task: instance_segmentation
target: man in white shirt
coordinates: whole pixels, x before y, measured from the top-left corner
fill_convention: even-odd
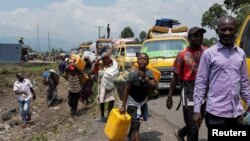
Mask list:
[[[28,122],[31,118],[31,114],[29,110],[30,102],[32,97],[34,101],[36,97],[34,90],[33,91],[33,86],[30,81],[31,80],[25,79],[24,80],[24,75],[22,73],[18,73],[16,76],[18,80],[14,83],[13,91],[14,91],[18,98],[18,102],[21,115],[23,123],[22,127],[25,128],[26,126],[27,120]]]

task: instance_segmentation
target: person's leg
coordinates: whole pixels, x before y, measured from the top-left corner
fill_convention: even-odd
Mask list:
[[[133,137],[135,141],[140,141],[139,129],[140,127],[140,120],[137,116],[137,107],[133,106],[128,106],[127,111],[128,113],[131,117],[131,123],[129,132],[128,137],[130,140]]]
[[[146,102],[141,108],[142,113],[142,117],[141,120],[146,121],[147,121],[148,117],[148,106]]]
[[[69,90],[68,95],[68,105],[70,106],[70,110],[72,116],[73,114],[73,92],[72,94]]]
[[[184,141],[184,137],[188,134],[188,130],[186,124],[185,126],[179,129],[175,130],[175,132],[174,133],[178,140],[179,141]],[[186,121],[187,115],[187,109],[184,105],[183,108],[183,115],[184,121]]]
[[[177,130],[176,134],[182,138],[184,138],[187,134],[187,129],[188,131],[187,126],[185,126]]]
[[[136,132],[133,133],[134,141],[140,141],[140,137],[139,132],[140,131]]]
[[[29,121],[31,117],[30,118],[31,114],[29,109],[30,105],[31,99],[26,101],[25,100],[23,110],[25,115],[26,121]]]
[[[104,113],[105,107],[105,103],[100,103],[100,108],[101,114],[101,118],[105,118]]]
[[[51,105],[53,101],[53,91],[49,89],[47,91],[47,105],[48,107],[51,106]]]
[[[109,101],[108,110],[108,116],[106,117],[109,117],[109,115],[114,106],[114,101]]]
[[[193,113],[194,107],[192,106],[188,106],[187,109],[186,118],[185,122],[187,127],[188,134],[187,135],[187,141],[198,141],[198,136],[199,128],[195,126],[195,125],[193,121]]]
[[[80,95],[80,99],[82,103],[84,103],[86,99],[85,98],[85,84],[82,88]]]
[[[73,99],[72,105],[73,103],[72,108],[73,112],[73,116],[77,116],[77,111],[78,103],[80,96],[80,92],[76,93],[74,93],[73,96],[72,100]]]
[[[22,121],[25,125],[27,121],[26,120],[25,114],[24,111],[24,103],[26,102],[22,101],[18,101],[19,108],[22,120]]]
[[[75,113],[77,116],[77,110],[78,104],[80,97],[80,92],[76,93],[76,96],[75,101],[76,99],[75,104]]]
[[[92,93],[93,81],[91,78],[89,81],[88,90],[88,94],[86,99],[86,103],[89,104],[90,100],[91,97],[93,92]],[[90,75],[89,78],[91,77]]]
[[[53,102],[58,101],[58,94],[56,86],[53,92],[53,99],[52,97],[53,101]]]

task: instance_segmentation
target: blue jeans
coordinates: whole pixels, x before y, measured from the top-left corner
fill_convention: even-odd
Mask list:
[[[19,101],[18,99],[19,108],[21,115],[23,123],[27,124],[25,123],[27,123],[27,118],[29,115],[29,108],[31,101],[31,99],[30,99],[26,101],[22,100],[24,101]]]

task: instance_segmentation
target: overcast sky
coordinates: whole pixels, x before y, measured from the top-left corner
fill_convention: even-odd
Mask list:
[[[224,0],[1,0],[0,11],[0,15],[1,19],[0,24],[0,36],[12,36],[17,37],[22,36],[28,38],[36,38],[37,34],[37,25],[39,25],[39,37],[47,37],[49,31],[50,37],[60,39],[72,41],[77,43],[91,40],[94,41],[98,38],[98,26],[101,26],[101,35],[106,35],[106,27],[109,22],[111,29],[111,37],[116,38],[120,36],[120,34],[124,27],[130,26],[134,32],[137,38],[142,30],[147,31],[154,24],[156,19],[161,18],[173,18],[179,20],[183,25],[187,25],[188,27],[197,26],[201,26],[201,18],[203,13],[211,6],[215,3],[222,4]],[[215,36],[215,31],[209,31],[204,37],[210,37]]]

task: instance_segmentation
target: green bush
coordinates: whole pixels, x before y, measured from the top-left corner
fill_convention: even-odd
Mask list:
[[[9,69],[5,68],[0,68],[0,74],[10,74],[11,72]]]
[[[43,134],[39,134],[35,136],[32,138],[32,141],[48,141],[48,140]]]

